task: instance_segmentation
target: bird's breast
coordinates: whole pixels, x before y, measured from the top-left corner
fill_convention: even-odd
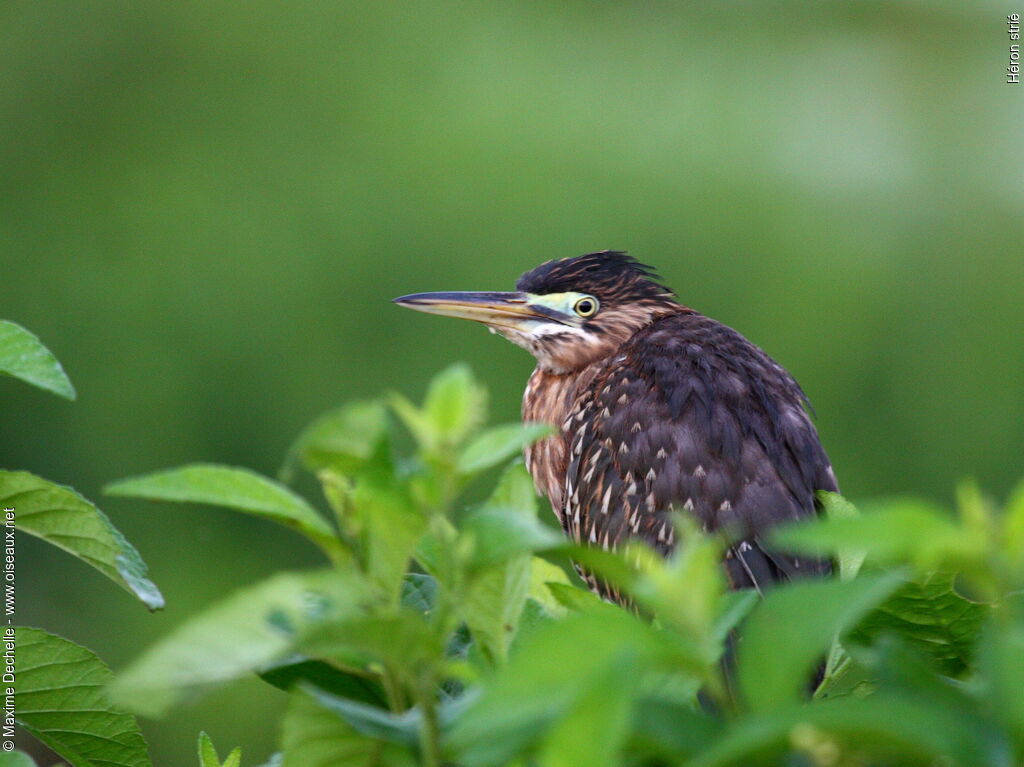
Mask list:
[[[540,422],[550,424],[556,431],[553,435],[525,448],[524,455],[527,468],[533,478],[537,491],[548,498],[556,515],[561,519],[563,504],[563,494],[567,465],[566,419],[571,416],[572,406],[582,386],[592,380],[597,366],[592,366],[584,371],[565,375],[555,374],[538,367],[530,377],[523,397],[522,414],[524,422]]]

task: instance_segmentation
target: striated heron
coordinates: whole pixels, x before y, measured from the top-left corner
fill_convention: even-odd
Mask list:
[[[552,423],[558,433],[526,449],[524,459],[540,493],[548,498],[565,532],[574,539],[610,549],[628,538],[640,538],[666,555],[675,547],[674,512],[688,513],[705,531],[728,529],[735,535],[724,559],[732,588],[764,588],[776,580],[828,571],[828,562],[788,555],[765,544],[765,532],[776,523],[813,516],[818,510],[815,490],[837,491],[834,473],[805,408],[807,400],[797,381],[763,351],[731,328],[680,304],[651,268],[622,252],[606,251],[544,263],[519,278],[516,292],[450,292],[413,294],[394,299],[397,304],[420,311],[477,321],[531,352],[538,362],[523,394],[523,420]],[[606,591],[591,575],[580,573],[597,592]]]

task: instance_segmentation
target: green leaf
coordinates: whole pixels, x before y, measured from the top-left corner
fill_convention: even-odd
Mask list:
[[[418,709],[411,709],[401,714],[394,714],[387,710],[338,697],[314,688],[305,689],[320,706],[336,714],[354,729],[364,735],[408,747],[414,747],[418,741],[418,733],[421,717]]]
[[[526,424],[518,423],[492,427],[476,437],[463,449],[457,460],[456,469],[460,474],[467,475],[477,473],[497,465],[520,453],[523,447],[551,434],[552,430],[549,425],[541,423]]]
[[[828,519],[846,519],[858,517],[860,513],[857,508],[840,494],[826,491],[818,491],[816,494],[823,507],[824,517]],[[866,555],[864,551],[842,547],[838,551],[837,556],[839,567],[839,575],[842,580],[849,580],[855,577],[859,571]]]
[[[990,619],[984,629],[979,652],[979,661],[984,698],[998,718],[1006,724],[1020,746],[1024,749],[1024,666],[1024,617],[1021,613],[1022,601],[1019,595],[1014,601],[1015,613],[997,615]]]
[[[486,416],[487,395],[485,389],[477,383],[469,367],[457,362],[439,373],[431,382],[423,406],[424,414],[443,443],[458,444],[483,423]]]
[[[198,741],[198,752],[200,767],[239,767],[241,762],[241,749],[237,747],[231,752],[222,765],[211,740],[206,732],[201,732]]]
[[[151,500],[204,504],[225,507],[273,521],[299,531],[329,552],[340,545],[331,527],[305,500],[281,484],[246,469],[210,464],[194,464],[118,481],[107,486],[104,491],[109,495],[141,498]]]
[[[411,680],[424,667],[440,661],[444,654],[443,644],[422,616],[407,610],[400,610],[395,615],[365,617],[355,616],[345,619],[325,622],[305,630],[298,646],[307,655],[319,657],[332,657],[340,654],[361,656],[367,665],[376,662],[398,671]]]
[[[27,753],[18,750],[7,752],[0,752],[0,767],[37,767],[36,763]]]
[[[738,654],[737,674],[745,699],[753,711],[764,711],[799,700],[809,681],[812,669],[827,651],[832,639],[893,592],[901,582],[899,572],[885,575],[860,577],[851,581],[805,581],[788,584],[771,591],[754,611],[744,628]]]
[[[950,676],[957,676],[966,670],[973,659],[974,649],[982,623],[988,611],[988,606],[964,599],[954,590],[954,575],[950,573],[932,573],[925,576],[920,576],[902,585],[882,603],[864,617],[850,634],[850,639],[856,642],[869,643],[874,638],[886,633],[895,633],[916,650],[930,657],[938,672]]]
[[[71,488],[55,484],[29,473],[0,470],[0,505],[8,514],[8,521],[14,520],[19,530],[38,537],[74,555],[98,570],[141,600],[151,611],[163,607],[164,601],[157,587],[147,577],[147,569],[139,554],[98,508]]]
[[[533,518],[518,512],[489,508],[485,508],[466,517],[461,527],[462,539],[466,548],[470,553],[467,563],[470,569],[479,569],[500,563],[516,556],[564,546],[564,538]]]
[[[547,613],[552,616],[560,617],[566,613],[566,606],[555,590],[559,588],[573,589],[581,593],[592,594],[588,591],[584,592],[571,586],[569,578],[564,570],[560,567],[539,557],[532,557],[530,561],[530,583],[528,596],[542,606]]]
[[[234,679],[259,669],[293,651],[298,634],[314,624],[354,612],[365,595],[356,581],[332,570],[307,573],[283,573],[238,592],[189,619],[149,649],[120,675],[111,689],[111,698],[132,710],[150,716],[160,716],[190,692]]]
[[[313,473],[329,468],[345,476],[357,472],[372,455],[377,444],[387,430],[387,412],[383,402],[373,400],[348,403],[320,416],[302,432],[290,449],[279,477],[284,481],[290,481],[297,463]]]
[[[681,656],[675,643],[666,634],[617,607],[597,604],[593,609],[542,625],[519,644],[504,667],[499,668],[489,684],[454,723],[449,741],[454,753],[452,761],[471,767],[503,765],[543,738],[553,724],[566,714],[579,699],[581,692],[602,678],[621,660],[623,649],[635,654],[629,665],[632,672],[639,678],[662,664],[685,671],[700,667],[696,659]]]
[[[429,575],[421,573],[407,573],[404,579],[401,598],[401,604],[415,612],[425,615],[431,612],[435,606],[438,588],[436,579]]]
[[[1000,758],[1001,745],[989,739],[987,732],[976,730],[954,709],[914,698],[881,693],[865,699],[850,697],[795,707],[776,706],[774,711],[740,719],[721,736],[687,761],[687,767],[729,767],[747,764],[789,764],[782,755],[796,748],[806,752],[823,747],[837,759],[827,763],[844,764],[841,758],[848,750],[858,764],[939,764],[987,765],[1009,764],[1004,755]],[[894,755],[906,757],[909,761],[894,759]]]
[[[691,705],[659,696],[642,696],[634,708],[631,739],[628,751],[631,757],[651,756],[648,760],[637,761],[641,764],[665,764],[677,762],[680,757],[689,758],[707,749],[723,729],[722,721],[694,710]]]
[[[34,334],[17,324],[6,320],[0,320],[0,373],[11,376],[70,400],[74,400],[76,396],[75,390],[59,362]]]
[[[106,695],[106,687],[113,677],[106,665],[90,651],[67,640],[38,629],[19,627],[13,631],[16,648],[15,713],[18,723],[57,754],[76,767],[150,767],[151,763],[145,741],[134,718],[111,704]],[[10,634],[5,634],[5,643],[10,641]]]
[[[898,499],[865,507],[858,517],[835,516],[781,526],[772,533],[773,544],[787,549],[817,555],[847,555],[853,551],[863,551],[871,561],[882,563],[915,563],[919,569],[930,570],[965,559],[984,556],[986,542],[968,534],[941,510],[925,502],[912,499]]]
[[[1020,575],[1024,576],[1024,481],[1021,481],[1012,491],[1008,499],[1005,512],[1003,537],[1005,548],[1012,558]]]
[[[416,767],[416,761],[408,749],[364,735],[347,723],[337,712],[327,709],[308,690],[298,689],[292,693],[282,725],[283,739],[284,767],[365,767],[370,764],[376,767]]]
[[[257,672],[263,680],[280,689],[288,691],[301,684],[309,684],[330,693],[375,706],[386,706],[388,702],[381,686],[375,679],[361,671],[349,671],[327,662],[298,655],[294,655],[273,663],[261,669]]]
[[[353,507],[357,510],[366,572],[370,579],[390,602],[397,603],[400,597],[403,582],[411,557],[427,528],[427,519],[416,507],[405,490],[390,471],[381,466],[372,466],[370,470],[362,473],[353,492]]]
[[[641,678],[636,672],[639,667],[635,654],[625,647],[603,673],[591,680],[578,695],[567,713],[559,719],[542,744],[538,761],[546,767],[617,767],[621,764],[620,751],[628,734],[634,700],[640,686]]]

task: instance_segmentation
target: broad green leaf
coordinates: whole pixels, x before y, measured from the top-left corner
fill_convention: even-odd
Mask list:
[[[1005,512],[1003,538],[1005,547],[1018,571],[1018,577],[1024,577],[1024,480],[1013,489],[1008,499]]]
[[[629,668],[638,678],[662,664],[684,671],[700,669],[702,665],[694,658],[680,655],[677,645],[665,634],[617,607],[597,604],[592,610],[543,625],[519,644],[506,665],[500,668],[479,697],[472,702],[454,724],[449,738],[454,761],[467,767],[481,767],[506,764],[515,756],[544,737],[550,726],[569,711],[583,689],[603,677],[621,656],[624,647],[635,654]]]
[[[461,363],[456,363],[437,374],[431,382],[424,403],[423,412],[443,444],[458,444],[483,423],[486,416],[487,392],[475,379],[469,367]]]
[[[376,445],[387,429],[387,410],[382,402],[374,400],[349,403],[320,416],[302,432],[290,449],[279,476],[284,481],[290,481],[298,464],[313,473],[329,468],[343,475],[349,475],[357,471],[372,455]]]
[[[575,612],[582,612],[605,604],[602,599],[592,592],[586,589],[578,587],[569,583],[555,583],[547,583],[549,591],[559,604],[567,610]]]
[[[319,705],[337,715],[357,731],[366,736],[408,747],[414,747],[417,742],[421,716],[418,709],[411,709],[398,715],[382,708],[368,705],[332,695],[316,688],[305,689]]]
[[[565,571],[560,567],[548,561],[535,556],[530,559],[530,582],[528,596],[540,604],[549,615],[560,617],[566,613],[566,608],[563,602],[554,592],[557,587],[573,588]]]
[[[323,622],[306,630],[297,645],[305,654],[317,657],[332,657],[338,654],[364,658],[365,664],[380,663],[403,674],[410,680],[422,669],[440,661],[444,654],[443,643],[422,616],[407,610],[400,610],[393,615],[378,617],[353,616],[347,619]]]
[[[850,634],[851,640],[865,643],[885,633],[895,633],[916,650],[930,657],[938,672],[955,677],[965,671],[971,663],[982,622],[989,610],[986,605],[966,600],[955,591],[953,573],[932,573],[906,582],[862,619]]]
[[[721,720],[695,710],[693,706],[660,696],[642,696],[634,707],[632,729],[628,753],[635,757],[651,756],[639,763],[666,764],[676,762],[680,757],[689,758],[699,753],[709,746],[724,728]]]
[[[511,463],[501,475],[494,489],[484,505],[493,508],[513,510],[535,518],[537,511],[537,494],[532,477],[527,470],[522,460]]]
[[[497,564],[517,556],[564,546],[564,538],[532,517],[518,512],[489,508],[485,508],[466,517],[461,526],[462,543],[470,553],[468,559],[468,567],[476,570]]]
[[[350,725],[337,713],[324,707],[309,691],[299,689],[292,692],[282,725],[283,739],[284,767],[387,767],[415,767],[417,761],[408,749],[364,735]]]
[[[293,651],[297,636],[311,625],[355,612],[365,596],[356,580],[332,571],[319,571],[308,573],[283,573],[240,591],[190,618],[144,653],[121,674],[111,688],[111,698],[134,711],[150,716],[160,716],[191,691],[228,681],[257,670]]]
[[[360,476],[353,493],[353,506],[358,511],[361,543],[366,572],[371,580],[391,602],[397,603],[400,597],[403,582],[411,557],[427,528],[427,519],[417,508],[397,479],[384,466],[375,466]]]
[[[980,645],[979,662],[982,672],[981,681],[984,697],[1000,720],[1004,722],[1022,749],[1024,749],[1024,670],[1024,616],[1021,612],[1024,600],[1019,596],[1013,600],[1016,613],[997,614],[990,619],[984,628]]]
[[[530,586],[531,558],[529,554],[520,554],[480,572],[473,578],[460,609],[462,615],[475,639],[493,660],[504,661],[510,644],[515,636]]]
[[[985,555],[986,541],[970,535],[943,511],[924,502],[912,499],[897,499],[864,508],[859,516],[822,518],[780,527],[772,533],[773,543],[783,548],[816,555],[843,554],[853,551],[862,551],[874,562],[900,564],[911,562],[923,571],[937,569],[945,563],[952,563]]]
[[[712,627],[712,635],[718,642],[725,642],[728,634],[742,622],[759,602],[760,596],[754,588],[725,593],[719,601],[717,614]]]
[[[257,672],[263,680],[280,689],[288,691],[301,684],[309,684],[330,693],[375,706],[386,706],[387,702],[385,694],[375,675],[355,668],[345,669],[338,666],[334,658],[330,663],[299,655],[289,657],[266,666]]]
[[[0,373],[11,376],[70,400],[75,400],[75,390],[56,357],[46,348],[36,336],[18,324],[5,320],[0,320]]]
[[[7,752],[0,752],[0,767],[37,767],[36,762],[26,753],[18,750]]]
[[[637,548],[633,554],[644,572],[631,591],[637,601],[651,609],[661,621],[676,628],[680,633],[704,648],[710,664],[717,658],[719,641],[715,639],[715,624],[719,614],[719,601],[725,590],[725,578],[721,562],[721,542],[715,539],[699,535],[695,529],[680,530],[681,542],[667,561],[657,556],[647,548]]]
[[[210,464],[193,464],[182,467],[118,481],[107,486],[104,491],[109,495],[141,498],[151,500],[215,505],[240,511],[285,525],[302,533],[329,552],[340,545],[330,526],[305,500],[283,485],[246,469]]]
[[[943,705],[930,705],[927,701],[882,693],[864,699],[850,697],[798,707],[778,705],[762,714],[741,718],[712,743],[687,761],[687,767],[730,767],[747,764],[789,764],[783,755],[797,749],[807,751],[824,745],[837,759],[833,764],[845,764],[838,758],[848,751],[857,758],[856,764],[936,764],[989,765],[1008,764],[999,742],[990,738],[989,733],[972,728],[956,710]]]
[[[106,687],[113,677],[106,665],[90,651],[67,640],[38,629],[19,627],[13,631],[16,649],[15,710],[18,723],[57,754],[76,767],[151,767],[148,749],[134,717],[115,706],[108,700]]]
[[[71,488],[55,484],[29,473],[0,470],[0,506],[11,520],[15,520],[18,530],[34,535],[72,554],[95,568],[137,597],[151,610],[163,608],[164,601],[157,587],[147,577],[147,568],[137,551],[98,508]]]
[[[633,653],[628,648],[624,648],[602,674],[589,681],[572,704],[568,712],[558,720],[541,745],[538,763],[547,767],[618,767],[622,762],[620,752],[628,734],[634,700],[639,689],[642,677],[636,672],[642,667]]]
[[[520,453],[523,447],[549,435],[552,430],[547,424],[533,423],[529,424],[510,424],[493,427],[485,431],[472,440],[462,451],[457,459],[456,470],[465,475],[477,473],[497,465]]]
[[[855,518],[859,516],[859,512],[857,508],[840,494],[826,491],[818,491],[816,495],[822,504],[825,518],[830,519]],[[836,554],[839,566],[839,575],[842,580],[849,580],[855,577],[861,568],[866,553],[862,550],[841,547]]]
[[[809,682],[813,666],[822,659],[834,637],[891,594],[900,585],[900,573],[864,576],[851,581],[802,581],[775,588],[756,608],[744,628],[738,654],[737,675],[746,701],[753,711],[765,711],[800,699]]]

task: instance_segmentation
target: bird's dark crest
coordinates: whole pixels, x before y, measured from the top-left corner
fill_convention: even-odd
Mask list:
[[[575,291],[593,295],[603,302],[626,301],[639,301],[645,299],[673,300],[675,296],[674,291],[659,282],[660,278],[654,269],[624,252],[608,250],[564,259],[548,261],[521,276],[515,285],[519,291],[536,294],[545,294]]]

